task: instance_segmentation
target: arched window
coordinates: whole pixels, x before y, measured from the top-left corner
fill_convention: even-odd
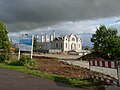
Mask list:
[[[75,41],[75,38],[72,38],[72,41]]]
[[[77,44],[73,43],[71,45],[71,50],[76,50],[76,45]]]

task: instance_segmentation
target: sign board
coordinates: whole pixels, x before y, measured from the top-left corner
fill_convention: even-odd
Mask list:
[[[23,35],[19,37],[19,48],[18,61],[20,58],[20,51],[30,51],[31,53],[31,58],[32,60],[33,47],[33,37],[35,36],[31,35]]]
[[[31,35],[24,35],[20,37],[19,44],[19,50],[22,51],[31,51],[33,47],[33,36]]]

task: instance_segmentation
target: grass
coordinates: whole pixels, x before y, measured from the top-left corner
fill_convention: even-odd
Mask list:
[[[59,75],[47,74],[41,73],[40,71],[36,70],[32,70],[29,68],[25,66],[16,66],[8,64],[9,63],[2,62],[1,64],[0,62],[0,67],[10,69],[17,70],[17,71],[29,74],[43,78],[49,79],[52,80],[57,81],[68,84],[72,86],[82,87],[83,88],[87,88],[101,85],[102,84],[96,81],[96,83],[95,81],[94,83],[92,79],[79,79],[81,78],[76,79],[64,77],[58,76]]]
[[[37,76],[40,76],[41,78],[42,73],[40,73],[40,72],[36,70],[32,70],[25,66],[18,66],[10,65],[6,63],[0,63],[0,67],[14,70],[18,70],[17,71],[29,74]]]

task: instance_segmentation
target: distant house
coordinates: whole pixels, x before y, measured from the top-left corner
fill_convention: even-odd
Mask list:
[[[77,35],[72,34],[59,37],[56,37],[55,35],[55,31],[53,31],[53,32],[50,36],[50,37],[49,39],[47,35],[43,36],[42,34],[41,38],[41,42],[39,43],[41,51],[42,50],[53,50],[68,51],[73,51],[73,50],[77,52],[81,51],[82,49],[82,39],[81,38],[76,36]]]
[[[19,48],[19,43],[16,43],[12,46],[15,48]]]

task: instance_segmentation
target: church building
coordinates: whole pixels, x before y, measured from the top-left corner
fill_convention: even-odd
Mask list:
[[[82,49],[82,39],[79,37],[78,37],[75,35],[71,33],[70,35],[60,36],[62,37],[56,37],[54,29],[53,32],[50,36],[50,38],[48,38],[48,35],[43,36],[42,34],[41,39],[40,46],[41,48],[39,49],[44,50],[56,50],[65,51],[69,51],[73,50],[77,52],[81,51]]]

